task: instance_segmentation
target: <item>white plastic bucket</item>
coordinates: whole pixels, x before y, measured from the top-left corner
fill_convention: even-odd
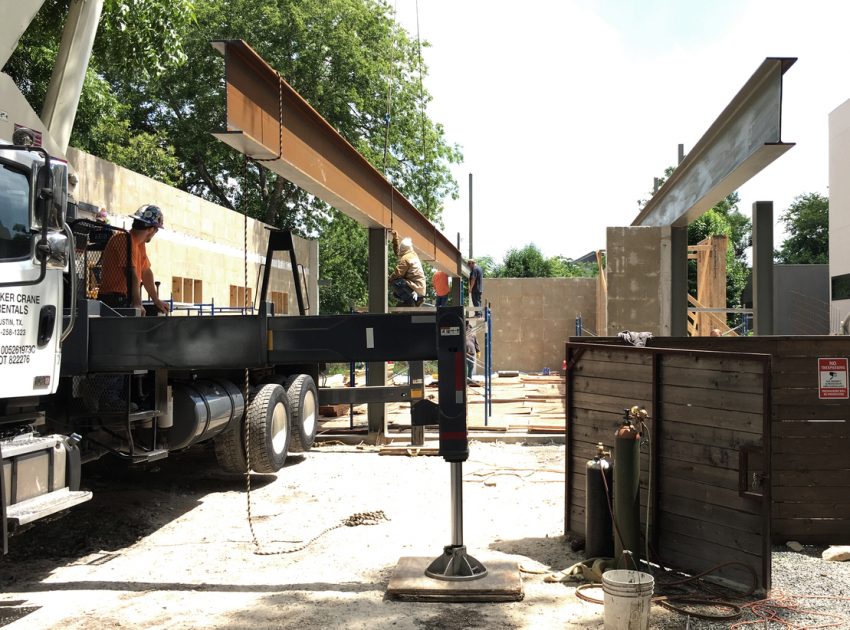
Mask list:
[[[630,570],[611,570],[604,573],[602,577],[602,583],[604,595],[604,630],[649,630],[649,615],[654,585],[654,577],[646,573]]]

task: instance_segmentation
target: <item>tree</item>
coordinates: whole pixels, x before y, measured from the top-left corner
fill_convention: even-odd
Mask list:
[[[829,262],[829,199],[817,193],[807,193],[798,196],[780,218],[788,235],[774,255],[775,262],[783,264],[825,264]]]
[[[114,88],[107,79],[107,69],[113,68],[116,74],[147,77],[155,76],[185,61],[181,38],[193,19],[193,0],[105,0],[98,34],[87,71],[70,141],[71,145],[170,184],[179,182],[179,164],[162,132],[133,129],[130,109],[116,94]],[[59,47],[59,40],[70,0],[47,0],[21,39],[17,49],[3,69],[9,74],[35,111],[39,111],[43,102]]]
[[[552,275],[552,269],[550,261],[545,259],[538,247],[532,243],[520,249],[513,249],[508,250],[503,263],[500,275],[504,277],[518,278],[525,277],[548,277]]]
[[[598,267],[597,263],[578,263],[568,258],[561,256],[555,256],[549,259],[551,274],[554,277],[594,277],[598,275]]]
[[[321,237],[320,264],[326,279],[334,263],[350,265],[321,292],[331,291],[326,301],[337,311],[365,299],[366,267],[343,253],[366,240],[361,228],[337,215],[327,205],[258,164],[250,162],[209,134],[225,127],[222,59],[209,44],[216,39],[246,39],[313,107],[430,219],[440,225],[443,199],[457,196],[457,185],[448,166],[461,160],[460,148],[447,142],[443,127],[428,118],[425,109],[430,97],[418,78],[427,76],[427,67],[419,65],[419,44],[394,23],[388,3],[372,0],[107,0],[71,140],[72,145],[251,216],[308,237]],[[6,68],[37,111],[41,105],[58,45],[60,25],[71,0],[48,0]],[[325,240],[338,238],[347,242],[329,244]],[[392,94],[392,106],[388,116],[388,94]],[[354,268],[359,280],[347,277]]]

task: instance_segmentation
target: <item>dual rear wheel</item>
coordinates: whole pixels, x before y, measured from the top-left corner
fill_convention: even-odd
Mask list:
[[[261,386],[249,403],[244,422],[235,422],[215,439],[215,449],[218,462],[227,472],[244,473],[248,467],[246,452],[250,455],[250,469],[259,473],[275,473],[283,467],[288,453],[306,452],[313,446],[318,425],[318,395],[314,380],[308,375],[302,374],[288,378],[283,385],[276,383],[267,383]],[[247,450],[245,444],[247,426]]]

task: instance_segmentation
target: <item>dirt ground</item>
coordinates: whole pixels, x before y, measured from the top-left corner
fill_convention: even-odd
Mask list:
[[[400,556],[439,556],[443,545],[450,543],[450,466],[438,457],[380,456],[372,447],[330,445],[293,459],[277,476],[252,476],[253,525],[264,552],[295,548],[354,513],[383,509],[389,520],[373,526],[342,527],[329,531],[303,550],[288,554],[255,555],[247,519],[244,479],[220,475],[209,449],[163,460],[156,471],[134,473],[119,482],[104,476],[88,478],[95,499],[64,517],[14,537],[0,576],[0,626],[4,615],[10,630],[29,628],[387,628],[410,629],[493,628],[601,628],[602,607],[578,601],[568,585],[544,582],[542,573],[523,573],[525,596],[522,602],[461,604],[400,602],[385,597],[387,585]],[[563,447],[472,443],[470,461],[464,465],[464,541],[477,559],[512,558],[529,570],[562,569],[577,560],[562,537]]]

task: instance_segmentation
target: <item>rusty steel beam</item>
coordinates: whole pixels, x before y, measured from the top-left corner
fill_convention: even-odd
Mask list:
[[[212,135],[250,158],[261,160],[263,165],[352,218],[365,227],[395,229],[401,237],[409,236],[422,260],[455,276],[468,275],[459,250],[395,188],[270,66],[243,40],[214,41],[213,46],[224,56],[227,109],[227,131]]]
[[[685,227],[795,145],[781,141],[782,76],[797,58],[767,58],[760,66],[675,170],[670,177],[635,218],[632,226],[664,226]]]

